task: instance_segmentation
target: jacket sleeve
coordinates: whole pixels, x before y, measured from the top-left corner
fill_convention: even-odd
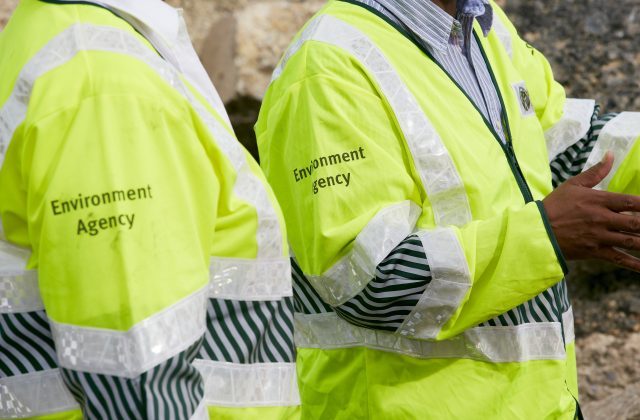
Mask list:
[[[588,133],[575,143],[557,155],[550,163],[553,186],[555,188],[572,177],[577,175],[583,171],[591,153],[605,125],[617,116],[617,113],[610,113],[599,116],[599,106],[596,106]]]
[[[624,112],[617,114],[607,114],[599,126],[600,131],[593,141],[593,145],[583,169],[587,169],[598,163],[609,150],[614,154],[614,165],[608,176],[595,188],[608,191],[629,194],[640,195],[640,141],[640,112]]]
[[[202,380],[191,363],[200,346],[205,327],[209,253],[215,224],[216,180],[186,107],[178,102],[129,94],[98,94],[83,99],[78,105],[38,121],[28,121],[16,140],[14,157],[21,156],[21,171],[28,201],[25,211],[33,254],[29,265],[38,271],[40,290],[53,335],[57,357],[65,382],[89,418],[187,418],[197,409],[203,390]]]
[[[390,314],[396,324],[386,324],[400,333],[420,339],[447,339],[509,310],[530,299],[563,279],[563,268],[554,250],[549,230],[538,202],[511,209],[491,219],[475,221],[459,228],[438,228],[416,231],[418,218],[430,216],[430,206],[421,192],[420,182],[409,163],[411,159],[404,150],[402,136],[393,123],[393,117],[382,99],[366,84],[324,74],[316,74],[301,80],[282,91],[275,86],[267,97],[256,129],[263,167],[283,207],[292,249],[308,282],[324,302],[348,315],[346,306],[358,306],[357,299],[367,299],[367,293],[384,283],[409,290],[413,296],[399,304],[410,313],[403,321],[403,314]],[[412,247],[411,264],[415,264],[414,279],[386,280],[383,276],[407,264],[396,264],[404,242]],[[349,160],[334,158],[335,165],[323,157],[342,155]],[[388,313],[396,311],[391,298]]]

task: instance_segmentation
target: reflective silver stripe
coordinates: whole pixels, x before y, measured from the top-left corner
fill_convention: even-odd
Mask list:
[[[591,121],[595,107],[595,101],[590,99],[574,99],[568,98],[565,103],[563,116],[555,125],[546,130],[545,135],[548,153],[549,161],[551,161],[559,154],[574,144],[588,133],[591,127]]]
[[[398,331],[401,335],[421,339],[436,339],[442,328],[459,308],[472,284],[470,273],[463,249],[454,230],[450,228],[439,228],[432,230],[419,232],[418,235],[423,245],[431,271],[432,279],[419,301]]]
[[[210,268],[210,288],[209,297],[234,300],[253,300],[258,301],[273,300],[292,295],[291,274],[290,262],[288,257],[263,260],[212,257]]]
[[[237,174],[234,192],[239,198],[255,207],[258,219],[257,238],[259,259],[279,258],[284,256],[282,231],[278,217],[262,180],[252,172],[248,162],[248,154],[222,122],[216,119],[188,88],[175,68],[146,46],[134,34],[111,27],[86,24],[74,24],[58,35],[33,57],[20,73],[10,97],[0,110],[0,168],[6,151],[15,130],[24,120],[33,85],[40,76],[72,59],[81,51],[102,51],[128,55],[143,62],[155,70],[160,77],[182,94],[196,111],[213,136],[215,141],[234,168]]]
[[[468,198],[461,178],[449,153],[435,129],[421,108],[418,102],[383,54],[367,36],[348,24],[330,15],[322,15],[310,23],[288,50],[273,75],[273,81],[277,80],[290,58],[308,41],[322,42],[343,49],[360,61],[373,77],[391,106],[411,152],[416,167],[432,207],[436,224],[442,226],[451,225],[462,226],[471,221],[471,212]]]
[[[569,344],[575,341],[574,318],[573,310],[571,306],[568,311],[564,312],[562,315],[565,339],[566,344]]]
[[[631,150],[640,135],[640,113],[636,112],[623,112],[608,122],[601,131],[593,150],[590,155],[584,169],[587,170],[602,160],[607,151],[613,152],[615,158],[612,170],[606,178],[594,188],[604,190],[608,189],[610,183],[619,168]]]
[[[30,312],[40,310],[44,308],[40,295],[38,284],[37,270],[27,270],[26,265],[30,256],[30,252],[12,245],[5,241],[0,240],[0,314],[5,313]]]
[[[563,342],[560,322],[536,323],[505,327],[478,327],[470,329],[452,339],[440,341],[421,341],[386,332],[360,328],[343,320],[334,313],[310,315],[296,313],[295,318],[295,337],[296,345],[301,348],[333,349],[363,347],[390,352],[423,359],[453,358],[468,359],[498,363],[521,362],[536,360],[563,360],[566,354]]]
[[[58,323],[50,319],[51,326],[60,366],[66,368],[85,372],[133,378],[183,351],[205,334],[206,307],[209,285],[203,288],[160,312],[138,323],[127,331],[120,331],[76,326]]]
[[[293,406],[301,404],[298,390],[295,363],[276,363],[238,364],[197,359],[192,363],[200,371],[205,383],[205,401],[207,405],[213,406],[236,407]]]
[[[513,49],[512,44],[513,42],[511,33],[505,24],[499,16],[494,12],[493,17],[493,21],[492,28],[501,42],[505,49],[508,55],[512,59],[513,57]]]
[[[343,257],[327,271],[320,276],[307,275],[308,279],[315,289],[325,302],[333,306],[338,306],[352,298],[362,291],[374,276],[377,265],[403,240],[412,232],[420,214],[421,210],[418,205],[410,201],[406,201],[385,208],[378,212],[362,230],[357,236],[349,253]]]
[[[25,82],[19,76],[13,91],[7,101],[0,110],[0,169],[2,168],[5,156],[11,140],[16,129],[22,122],[26,115],[27,104],[31,93],[31,88],[33,84]]]
[[[204,399],[198,406],[195,411],[193,415],[191,416],[190,420],[209,420],[209,416],[207,408]]]
[[[59,369],[54,369],[15,376],[0,378],[0,419],[14,419],[25,418],[81,409],[63,382]]]

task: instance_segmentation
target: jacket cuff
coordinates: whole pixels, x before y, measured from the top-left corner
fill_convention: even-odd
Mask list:
[[[540,201],[536,201],[543,223],[549,237],[551,243],[556,254],[556,256],[565,276],[569,273],[567,262],[558,243],[557,239],[554,232],[552,228],[545,209],[543,203]]]

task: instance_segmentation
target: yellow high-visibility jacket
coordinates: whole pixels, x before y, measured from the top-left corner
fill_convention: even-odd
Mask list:
[[[257,164],[237,141],[216,93],[182,58],[195,57],[179,12],[158,0],[75,2],[22,0],[0,38],[0,418],[95,419],[288,418],[298,412],[294,358],[289,254],[281,211]]]
[[[304,419],[512,419],[573,418],[578,409],[572,308],[560,296],[544,297],[564,279],[565,264],[540,201],[552,191],[549,159],[587,134],[594,109],[593,102],[567,99],[543,55],[522,41],[502,11],[493,3],[496,21],[487,37],[476,27],[477,37],[502,102],[507,140],[504,144],[488,122],[436,61],[398,27],[354,2],[333,0],[311,19],[294,40],[274,74],[256,128],[262,166],[283,208],[291,247],[304,276],[297,297],[302,308],[295,318],[298,371]],[[428,259],[431,281],[396,331],[365,328],[340,313],[339,308],[367,288],[382,260],[409,235],[416,235]],[[617,167],[601,187],[628,193],[639,193],[637,140],[640,130],[638,114],[620,114],[604,129],[587,165],[597,163],[606,149],[614,145]],[[539,298],[548,304],[550,320],[521,317],[487,325],[520,305]],[[389,317],[397,316],[389,306]]]

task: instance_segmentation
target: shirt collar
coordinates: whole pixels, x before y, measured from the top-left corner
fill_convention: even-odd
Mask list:
[[[442,51],[446,49],[454,32],[461,29],[460,23],[445,11],[430,0],[388,0],[379,2],[386,8],[404,25],[412,32],[416,34],[435,50]],[[485,37],[491,29],[493,21],[493,10],[488,0],[458,0],[458,13],[464,13],[474,16],[478,20]]]

